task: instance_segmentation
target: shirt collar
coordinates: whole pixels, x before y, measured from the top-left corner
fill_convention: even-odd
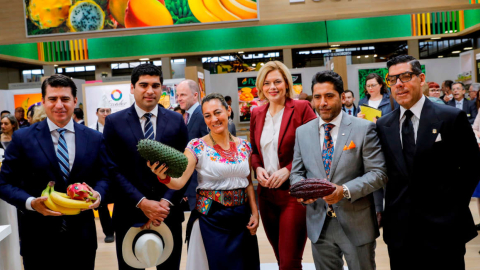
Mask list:
[[[332,124],[336,127],[339,127],[341,123],[343,115],[343,111],[341,111],[339,115],[330,122],[328,122]],[[321,117],[319,117],[319,127],[322,127],[326,122],[325,123]]]
[[[190,115],[194,114],[193,113],[200,104],[198,103],[200,102],[196,102],[195,104],[190,107],[191,108],[186,111],[189,115]]]
[[[50,132],[51,132],[60,128],[47,117],[47,122]],[[73,116],[64,128],[69,131],[75,133],[73,120]]]
[[[145,112],[146,114],[147,112],[142,109],[135,103],[135,105],[134,106],[136,111],[139,118],[140,119],[144,116]],[[149,112],[150,113],[154,116],[157,117],[158,111],[158,106],[156,106],[153,110]]]
[[[425,100],[425,96],[423,94],[421,98],[421,99],[409,109],[418,119],[420,119],[421,111],[422,111]],[[403,117],[406,110],[403,106],[400,106],[400,120]]]

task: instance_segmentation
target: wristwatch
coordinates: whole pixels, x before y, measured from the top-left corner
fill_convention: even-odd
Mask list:
[[[346,199],[350,199],[351,198],[350,193],[347,187],[345,186],[347,185],[342,185],[343,189],[343,195]]]

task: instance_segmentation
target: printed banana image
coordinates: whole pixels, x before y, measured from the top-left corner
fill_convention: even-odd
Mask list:
[[[244,6],[252,9],[257,10],[257,3],[250,0],[237,0],[238,3]]]
[[[42,197],[47,197],[47,201],[46,199],[45,204],[50,210],[54,211],[59,212],[65,215],[76,215],[80,213],[82,209],[76,208],[77,209],[71,208],[63,207],[54,203],[51,197],[51,192],[53,188],[49,184],[46,189],[42,192]],[[60,195],[58,196],[62,196],[64,195]]]
[[[240,20],[240,17],[237,16],[225,8],[220,2],[220,0],[204,0],[204,3],[208,10],[223,21],[227,21]]]
[[[240,4],[237,0],[221,0],[221,2],[225,7],[227,9],[234,14],[242,19],[252,19],[257,18],[257,10],[255,10]]]
[[[200,22],[204,23],[213,22],[218,22],[222,20],[220,19],[211,13],[206,7],[203,2],[203,0],[188,0],[188,2],[190,9],[193,14]]]

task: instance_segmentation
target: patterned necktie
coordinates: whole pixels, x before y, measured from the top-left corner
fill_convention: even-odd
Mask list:
[[[60,135],[58,142],[57,151],[57,158],[59,162],[60,167],[64,181],[67,182],[69,176],[70,170],[69,157],[67,144],[64,136],[66,131],[66,129],[62,128],[57,129]]]
[[[187,112],[185,112],[185,123],[187,126],[189,119],[189,113]]]
[[[152,126],[151,119],[152,115],[151,113],[148,113],[144,114],[144,116],[146,119],[145,125],[144,128],[144,135],[146,139],[154,140],[155,136],[154,135],[153,124]]]
[[[325,133],[324,138],[324,140],[322,152],[322,158],[326,173],[328,179],[329,176],[332,160],[334,149],[333,139],[331,135],[331,131],[335,125],[333,124],[324,124]]]

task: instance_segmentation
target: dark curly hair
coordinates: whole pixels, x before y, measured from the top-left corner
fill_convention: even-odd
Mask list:
[[[387,85],[386,84],[381,76],[376,73],[369,73],[365,80],[365,87],[364,92],[367,97],[370,98],[370,95],[366,86],[368,80],[375,79],[380,86],[381,84],[381,88],[380,93],[383,95],[387,93],[388,93]]]
[[[341,76],[333,71],[322,71],[315,74],[312,79],[312,84],[311,88],[313,94],[313,89],[315,84],[329,82],[333,84],[334,88],[339,94],[340,95],[344,92],[343,83]]]

